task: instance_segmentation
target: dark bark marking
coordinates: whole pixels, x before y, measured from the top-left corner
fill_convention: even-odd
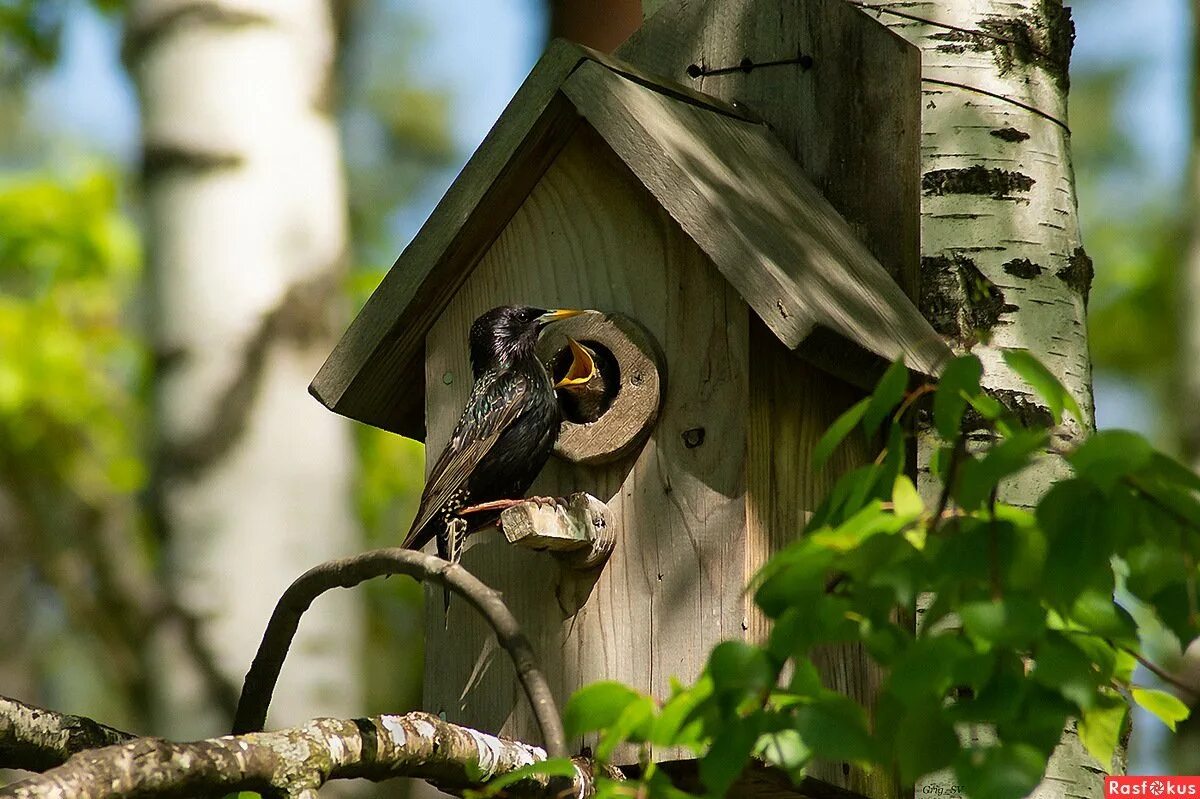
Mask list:
[[[1024,141],[1030,139],[1030,134],[1013,127],[1005,127],[990,131],[990,135],[1006,142],[1014,143]]]
[[[1021,423],[1028,427],[1036,427],[1049,428],[1054,426],[1053,414],[1033,396],[1027,393],[1008,389],[990,389],[986,392],[999,401],[1010,411],[1014,414]]]
[[[933,170],[922,175],[922,191],[925,196],[940,196],[954,194],[988,195],[995,199],[1013,199],[1012,192],[1029,192],[1036,181],[1023,173],[995,168],[989,169],[978,164],[971,167]]]
[[[1086,253],[1082,247],[1076,247],[1069,258],[1067,265],[1059,269],[1055,274],[1069,286],[1080,294],[1086,306],[1088,299],[1091,285],[1094,275],[1094,265],[1092,260]]]
[[[245,345],[241,365],[236,376],[214,406],[215,413],[208,427],[187,440],[162,443],[159,455],[160,478],[194,479],[220,460],[239,439],[253,409],[272,346],[281,342],[291,342],[303,347],[325,339],[333,334],[336,326],[331,309],[339,305],[335,301],[341,272],[339,268],[325,271],[314,279],[292,286],[278,304],[264,316],[258,328]]]
[[[210,0],[197,0],[157,15],[151,14],[140,20],[135,14],[126,33],[122,49],[122,59],[127,64],[134,64],[144,56],[147,51],[169,36],[190,26],[205,26],[229,29],[274,25],[272,17],[257,13],[231,9]]]
[[[941,42],[935,49],[941,52],[960,54],[967,51],[992,53],[1001,76],[1016,66],[1033,65],[1044,70],[1064,92],[1069,88],[1069,64],[1075,36],[1075,31],[1069,8],[1064,7],[1062,0],[1041,0],[1030,13],[1007,16],[989,14],[978,21],[979,31],[955,29],[931,35],[930,39]]]
[[[1002,265],[1005,272],[1016,277],[1027,279],[1031,279],[1040,276],[1043,272],[1045,268],[1027,259],[1013,259]]]
[[[922,258],[922,288],[920,306],[923,314],[938,332],[965,345],[977,340],[979,332],[987,332],[998,324],[1002,315],[1017,310],[1017,306],[1007,303],[1001,289],[981,272],[973,260],[960,254],[949,256],[930,256]]]
[[[178,173],[195,176],[219,170],[238,168],[244,163],[244,158],[239,154],[206,151],[173,144],[161,144],[148,142],[144,145],[142,165],[142,179],[147,182],[155,181],[171,173]]]
[[[1049,428],[1054,426],[1053,414],[1033,396],[1027,393],[1006,389],[992,389],[984,388],[985,393],[997,400],[1024,426]],[[972,408],[968,407],[963,418],[964,430],[968,433],[991,429],[991,423]]]

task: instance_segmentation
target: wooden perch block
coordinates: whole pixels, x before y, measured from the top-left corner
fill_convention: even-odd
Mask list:
[[[552,505],[529,501],[508,508],[500,515],[500,527],[509,543],[522,547],[559,553],[568,564],[577,569],[589,569],[602,565],[609,557],[615,544],[615,529],[611,512],[603,502],[587,493],[580,492],[571,495],[565,502],[557,502]]]

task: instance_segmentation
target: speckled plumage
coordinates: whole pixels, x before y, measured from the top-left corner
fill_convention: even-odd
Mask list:
[[[495,500],[522,497],[548,459],[561,426],[561,418],[551,379],[535,352],[538,334],[546,322],[546,311],[536,308],[504,306],[490,310],[474,321],[470,333],[470,351],[475,383],[448,445],[436,461],[423,492],[417,516],[402,546],[419,549],[436,537],[440,556],[457,560],[462,541],[452,540],[448,532],[461,508]],[[495,514],[471,514],[469,527],[476,528],[494,521]]]

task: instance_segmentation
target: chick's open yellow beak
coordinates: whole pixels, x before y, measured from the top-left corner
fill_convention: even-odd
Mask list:
[[[590,352],[576,341],[568,336],[568,343],[572,353],[572,362],[566,374],[553,387],[560,388],[585,385],[595,376],[596,370],[595,362]]]
[[[584,313],[584,310],[568,309],[551,310],[541,315],[538,320],[544,324],[565,319]]]

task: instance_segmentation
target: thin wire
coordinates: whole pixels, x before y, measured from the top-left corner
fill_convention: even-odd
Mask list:
[[[1064,129],[1069,135],[1071,131],[1067,123],[1042,110],[1018,100],[977,87],[955,82],[923,77],[921,82],[957,88],[991,97],[1014,105],[1050,121]]]
[[[1059,66],[1065,66],[1050,54],[1034,46],[1028,42],[1023,42],[997,35],[986,31],[961,27],[885,7],[872,5],[858,0],[847,0],[848,3],[862,10],[874,12],[878,14],[886,14],[927,24],[931,26],[979,37],[986,38],[999,42],[1027,48],[1032,52]]]

